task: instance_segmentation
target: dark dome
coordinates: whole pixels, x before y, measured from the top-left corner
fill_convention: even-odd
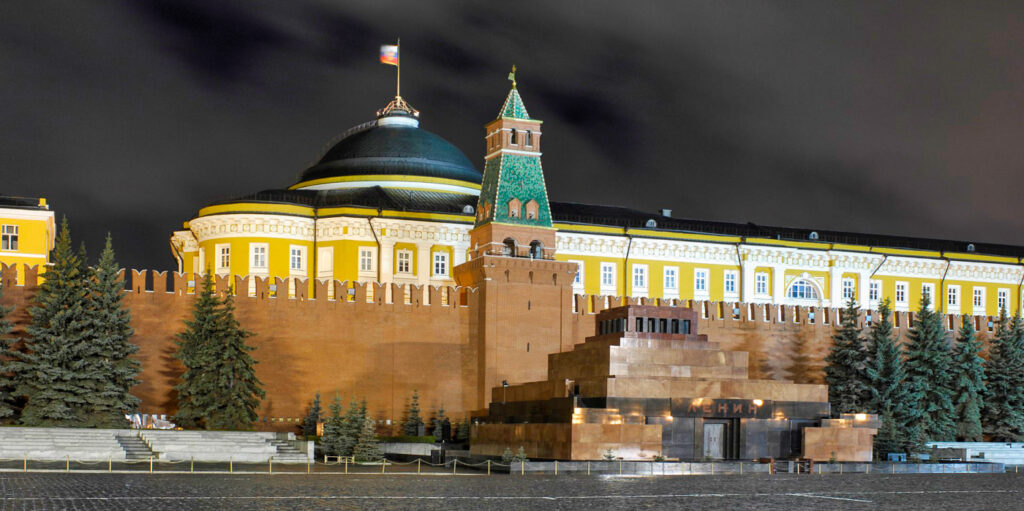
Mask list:
[[[479,184],[483,178],[462,152],[444,139],[430,132],[408,124],[393,125],[379,122],[369,123],[366,129],[354,129],[352,133],[344,137],[325,153],[317,164],[304,171],[299,182],[335,177],[366,175],[391,175],[418,176],[458,180]]]

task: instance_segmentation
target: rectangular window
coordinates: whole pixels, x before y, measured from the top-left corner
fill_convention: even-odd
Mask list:
[[[997,304],[1000,311],[1009,309],[1009,289],[999,289],[997,292]]]
[[[615,285],[615,263],[601,263],[601,287],[603,288],[614,289]]]
[[[374,250],[371,248],[359,248],[359,272],[374,272]]]
[[[844,303],[849,300],[855,298],[855,283],[854,279],[850,278],[842,278],[842,298],[844,301]]]
[[[926,295],[930,301],[929,310],[935,310],[935,283],[923,283],[922,286],[922,301]]]
[[[18,233],[19,227],[16,225],[3,225],[0,234],[0,250],[13,251],[18,250]]]
[[[296,246],[290,246],[289,263],[289,268],[291,273],[305,273],[305,248],[300,246]]]
[[[874,302],[879,301],[881,292],[881,282],[877,280],[873,280],[869,282],[869,301]]]
[[[333,247],[319,247],[317,254],[317,278],[326,279],[332,278],[333,274]],[[334,286],[330,286],[331,291]]]
[[[738,272],[733,270],[725,270],[723,274],[723,284],[724,294],[728,296],[736,296],[738,293]]]
[[[975,315],[986,315],[985,304],[985,288],[981,287],[974,287],[973,290],[972,301],[973,309],[972,313]]]
[[[582,288],[584,280],[584,264],[582,261],[572,260],[571,259],[570,263],[575,263],[577,266],[577,270],[574,278],[573,285],[576,288]]]
[[[436,277],[444,277],[448,276],[448,252],[435,252],[433,255],[433,275]]]
[[[960,299],[960,286],[956,285],[948,285],[947,288],[947,305],[950,307],[959,307]]]
[[[678,267],[665,267],[663,271],[664,271],[664,287],[666,291],[678,291]]]
[[[412,252],[408,250],[400,250],[397,252],[396,269],[396,273],[403,274],[410,274],[412,266]]]
[[[226,273],[230,271],[230,245],[226,244],[219,244],[215,246],[216,256],[217,273]]]
[[[266,270],[268,267],[268,246],[265,244],[251,244],[251,269],[257,269]]]
[[[633,266],[633,287],[636,289],[647,290],[647,272],[648,268],[647,265],[635,264]]]
[[[896,282],[895,285],[895,299],[894,297],[895,304],[900,305],[906,306],[908,303],[908,282]]]
[[[694,269],[694,296],[707,296],[708,292],[708,269]]]
[[[763,272],[759,272],[755,274],[755,295],[765,296],[769,294],[768,289],[769,281],[769,277],[768,273]]]

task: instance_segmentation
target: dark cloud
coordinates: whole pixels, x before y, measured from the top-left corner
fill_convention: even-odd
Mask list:
[[[981,2],[817,3],[730,2],[376,2],[359,5],[321,0],[219,2],[144,0],[136,2],[35,2],[4,10],[0,20],[0,119],[0,166],[7,194],[48,196],[56,210],[71,217],[77,235],[95,250],[109,229],[125,265],[171,268],[167,236],[206,202],[260,189],[287,186],[336,134],[367,119],[394,94],[394,69],[377,64],[377,46],[402,36],[404,96],[423,112],[423,126],[453,142],[478,163],[483,157],[482,126],[496,115],[509,85],[504,76],[517,63],[520,88],[531,115],[544,120],[544,165],[551,199],[654,209],[665,207],[691,218],[1024,244],[1019,206],[1024,126],[1024,8],[1018,3]]]

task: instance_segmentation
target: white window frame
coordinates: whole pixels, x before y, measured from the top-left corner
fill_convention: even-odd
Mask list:
[[[329,279],[333,278],[334,260],[334,247],[318,247],[317,274],[317,278],[322,279]],[[328,287],[333,289],[333,286]]]
[[[882,281],[873,279],[869,280],[868,293],[868,301],[869,305],[873,308],[880,302],[882,294]]]
[[[679,296],[679,267],[675,266],[665,266],[663,269],[663,297],[668,298],[677,299]]]
[[[307,273],[307,247],[300,245],[290,245],[289,250],[289,274],[295,276],[305,276]],[[296,256],[298,259],[298,267],[295,266],[295,262]]]
[[[249,248],[250,257],[249,258],[249,268],[251,274],[265,274],[269,272],[269,247],[268,243],[250,243]]]
[[[357,256],[357,264],[358,274],[361,276],[375,276],[376,272],[376,257],[377,247],[369,246],[358,247]]]
[[[648,268],[648,264],[633,264],[631,273],[632,293],[635,296],[647,296],[649,287]]]
[[[432,278],[448,278],[450,270],[450,259],[448,251],[432,251],[431,262]]]
[[[818,304],[823,299],[824,295],[822,290],[817,283],[811,277],[800,277],[793,280],[787,285],[785,293],[785,299],[790,302],[800,304]],[[794,289],[797,285],[806,287],[814,297],[796,297],[790,296]]]
[[[602,262],[600,265],[600,293],[603,295],[617,295],[617,281],[616,276],[617,268],[617,264],[613,262]]]
[[[584,262],[579,260],[570,260],[566,262],[577,264],[577,270],[576,274],[572,283],[574,292],[583,292],[584,288],[585,280],[584,267]]]
[[[972,315],[986,315],[986,291],[985,287],[979,286],[974,286],[972,289]]]
[[[19,226],[15,224],[4,224],[0,230],[0,250],[7,251],[18,251],[19,239]]]
[[[736,270],[723,270],[723,299],[731,299],[738,300],[739,296],[739,272]],[[729,290],[730,280],[732,285],[732,290]]]
[[[403,275],[408,276],[414,274],[413,270],[414,266],[413,261],[414,259],[412,250],[406,249],[401,249],[396,251],[396,275]],[[403,263],[405,267],[403,270]]]
[[[1006,288],[1001,288],[997,290],[997,308],[1001,310],[1001,309],[1005,308],[1009,314],[1010,308],[1010,290]]]
[[[936,300],[935,283],[922,283],[921,289],[922,297],[922,301],[926,292],[928,294],[931,300],[931,304],[929,306],[929,310],[936,310]]]
[[[214,248],[215,262],[215,272],[220,275],[230,274],[231,252],[231,246],[227,243],[222,244],[216,244]]]
[[[833,304],[844,306],[850,298],[856,299],[856,283],[855,279],[848,277],[841,278],[841,296],[842,304]]]
[[[946,312],[951,313],[959,313],[961,306],[961,285],[947,285],[946,295]]]
[[[905,281],[898,281],[894,283],[894,297],[893,301],[894,305],[894,310],[899,310],[904,311],[909,310],[909,283]]]
[[[770,280],[768,272],[755,272],[755,296],[760,297],[771,297],[770,288]]]
[[[709,290],[710,286],[709,279],[710,271],[706,268],[694,268],[693,287],[693,295],[695,299],[709,299]]]

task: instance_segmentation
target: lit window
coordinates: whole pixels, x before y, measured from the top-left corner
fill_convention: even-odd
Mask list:
[[[763,272],[755,273],[755,294],[760,295],[769,295],[768,291],[769,275]]]
[[[511,131],[510,138],[510,142],[513,146],[517,144],[517,130],[513,128]]]
[[[894,300],[897,305],[906,305],[908,302],[907,292],[908,288],[908,283],[904,282],[895,282],[895,296]]]
[[[13,251],[18,250],[18,233],[19,227],[16,225],[2,225],[2,234],[0,234],[0,250],[8,250]]]
[[[983,307],[984,303],[984,288],[975,287],[973,290],[973,307]]]
[[[694,274],[694,291],[696,295],[706,295],[708,291],[708,270],[704,269],[695,269]]]
[[[950,285],[947,289],[947,305],[951,307],[959,307],[960,286]]]
[[[583,281],[584,263],[581,261],[568,261],[568,262],[577,264],[577,270],[574,278],[573,285],[575,287],[583,287]]]
[[[438,277],[448,276],[448,252],[435,252],[433,255],[433,275]]]
[[[816,300],[820,298],[816,288],[807,279],[798,279],[792,283],[787,293],[787,297],[795,299]]]
[[[724,275],[723,287],[725,295],[736,295],[737,291],[738,273],[732,270],[725,270]]]
[[[845,302],[855,297],[855,283],[854,279],[850,278],[842,278],[842,297]]]
[[[1009,309],[1009,290],[1005,289],[999,289],[997,293],[997,304],[1000,311],[1005,309]]]
[[[294,246],[290,248],[290,264],[289,269],[295,271],[299,271],[303,270],[303,249],[300,247],[294,247]]]
[[[526,130],[525,135],[525,145],[528,146],[532,146],[532,131],[530,130]]]
[[[924,297],[928,297],[930,303],[928,308],[933,311],[935,307],[935,284],[931,283],[923,283],[922,286],[922,300],[924,300]]]
[[[633,264],[633,287],[640,289],[647,289],[647,265]]]
[[[675,291],[678,290],[678,269],[675,267],[665,267],[664,270],[664,288],[667,290],[671,290]]]
[[[359,248],[359,272],[374,272],[374,250],[370,248]]]
[[[251,247],[251,265],[253,269],[267,269],[268,266],[267,257],[268,248],[266,244],[253,244]]]
[[[881,290],[881,281],[873,280],[869,282],[869,301],[873,302],[877,302],[880,298]]]
[[[396,269],[397,273],[406,274],[411,273],[411,268],[412,252],[408,250],[400,250],[397,254],[397,258]]]

